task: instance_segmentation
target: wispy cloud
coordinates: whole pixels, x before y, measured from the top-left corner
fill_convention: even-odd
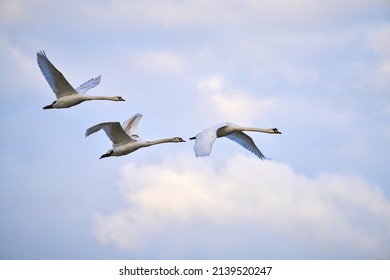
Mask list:
[[[241,122],[247,125],[251,124],[256,119],[260,119],[268,113],[277,107],[278,102],[277,98],[267,97],[259,97],[260,93],[255,94],[244,88],[238,88],[231,85],[220,75],[214,75],[210,77],[199,81],[197,87],[199,91],[199,97],[198,104],[200,112],[208,112],[207,117],[208,121],[232,121]],[[200,116],[205,114],[201,113]]]
[[[300,25],[315,21],[321,23],[328,20],[330,14],[335,21],[343,19],[343,14],[347,11],[360,14],[369,9],[385,5],[385,0],[377,0],[372,3],[368,4],[368,1],[345,1],[341,3],[337,1],[333,1],[321,2],[313,0],[298,1],[292,0],[287,0],[275,2],[271,1],[223,1],[219,0],[208,2],[189,0],[177,2],[168,0],[160,1],[132,1],[114,0],[101,5],[94,5],[90,8],[91,14],[100,20],[109,21],[107,15],[114,15],[118,21],[124,21],[129,18],[133,19],[136,23],[151,24],[160,24],[164,26],[170,26],[200,24],[229,25],[238,25],[260,23],[266,24],[271,22],[276,23],[280,22]]]
[[[147,73],[155,73],[161,75],[165,75],[169,74],[171,75],[178,76],[184,72],[185,67],[187,63],[185,57],[171,51],[155,50],[157,51],[150,50],[146,50],[139,53],[134,53],[131,57],[129,63],[134,64],[134,68],[143,71]]]
[[[27,91],[32,87],[36,87],[43,84],[39,82],[41,74],[36,67],[35,56],[32,52],[31,57],[27,57],[23,49],[18,46],[14,45],[4,36],[0,34],[0,49],[2,50],[0,54],[0,60],[4,68],[0,76],[0,83],[7,89],[1,91],[0,95],[7,95],[14,96],[15,94],[20,95],[26,94]]]
[[[329,21],[329,17],[336,23],[344,20],[346,14],[364,17],[368,10],[376,11],[381,7],[389,6],[386,0],[364,1],[329,1],[323,2],[312,0],[298,1],[294,0],[272,1],[242,1],[232,0],[226,1],[218,0],[206,2],[192,0],[178,1],[169,0],[157,1],[145,1],[139,0],[127,1],[123,0],[74,2],[68,1],[55,4],[51,1],[43,0],[31,2],[22,0],[15,1],[2,1],[0,10],[2,22],[13,23],[35,19],[42,23],[45,19],[59,20],[64,23],[77,24],[81,21],[76,19],[83,18],[84,22],[96,25],[105,25],[130,28],[135,25],[160,25],[168,27],[196,24],[230,25],[265,24],[273,23],[275,27],[287,24],[295,26],[302,26],[309,23],[313,26],[313,22],[320,25]],[[46,13],[44,18],[37,12],[51,7],[50,13]],[[58,17],[63,12],[67,13],[68,17]],[[74,7],[77,7],[78,16],[74,11]],[[130,23],[125,25],[122,23]]]

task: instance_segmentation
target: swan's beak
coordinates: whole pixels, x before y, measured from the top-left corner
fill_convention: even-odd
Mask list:
[[[195,140],[196,138],[196,136],[189,138],[191,140]]]

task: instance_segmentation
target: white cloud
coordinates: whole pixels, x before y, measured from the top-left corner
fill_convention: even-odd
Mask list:
[[[322,1],[310,0],[298,1],[294,0],[274,1],[255,1],[251,0],[247,1],[225,1],[219,0],[206,2],[193,0],[179,1],[162,0],[156,1],[134,1],[115,0],[107,2],[103,5],[94,5],[88,9],[90,14],[108,21],[113,17],[107,15],[115,15],[116,20],[123,21],[130,18],[138,23],[151,23],[160,24],[166,26],[196,24],[214,24],[221,25],[257,23],[268,22],[272,21],[277,22],[301,23],[329,20],[329,15],[333,15],[333,19],[338,18],[342,19],[341,14],[347,12],[360,12],[368,9],[372,7],[380,7],[387,4],[384,0],[371,1],[370,5],[365,0],[344,3],[340,4],[340,1]]]
[[[135,64],[137,68],[141,70],[148,71],[161,74],[167,74],[178,75],[182,74],[185,67],[187,63],[185,57],[178,54],[170,51],[156,50],[152,50],[148,51],[145,51],[138,53],[133,54],[130,58],[130,64]]]
[[[68,25],[78,19],[76,24],[80,24],[80,17],[86,17],[87,7],[93,4],[92,2],[88,2],[62,1],[38,0],[33,2],[26,0],[18,0],[12,1],[6,0],[0,2],[0,22],[11,25],[16,24],[26,23],[30,25],[33,20],[35,24],[43,24],[47,21],[54,23],[67,23]]]
[[[201,112],[208,112],[207,119],[211,119],[246,123],[247,126],[252,123],[254,119],[258,119],[265,115],[270,111],[276,108],[277,104],[277,99],[268,97],[260,98],[245,89],[232,87],[225,80],[221,75],[215,75],[198,82],[198,88],[201,94]]]
[[[16,1],[1,1],[0,4],[0,18],[2,21],[11,22],[15,22],[21,20],[25,14],[24,12],[23,5],[22,1],[14,0]]]
[[[209,246],[217,246],[224,239],[223,232],[218,232],[219,228],[249,225],[255,230],[252,246],[256,248],[262,248],[261,238],[256,240],[256,236],[267,230],[283,239],[291,239],[295,242],[303,242],[314,250],[313,256],[321,256],[326,250],[331,258],[355,257],[378,258],[387,258],[390,247],[390,224],[388,218],[390,214],[390,203],[382,194],[379,187],[368,182],[357,176],[345,176],[334,174],[325,174],[316,179],[311,179],[295,172],[285,164],[270,161],[264,162],[244,156],[231,156],[228,162],[216,166],[211,159],[199,159],[187,156],[179,156],[157,164],[137,165],[133,163],[126,164],[122,169],[121,185],[127,208],[109,215],[99,215],[96,221],[96,235],[103,242],[113,243],[127,251],[151,250],[150,246],[169,231],[171,241],[160,245],[154,255],[163,257],[166,250],[183,254],[198,248],[206,257]],[[246,234],[237,228],[235,239],[229,244],[232,251],[242,255],[239,239]],[[217,230],[221,239],[197,239],[195,232],[191,232],[195,224],[207,236],[214,236]],[[194,241],[189,243],[181,242],[184,237]],[[176,233],[169,229],[178,227],[182,229]],[[344,248],[344,253],[337,253],[340,247]],[[295,257],[299,257],[302,252],[295,252]]]
[[[340,22],[350,17],[363,17],[368,11],[380,11],[390,7],[387,0],[335,1],[300,0],[266,1],[260,1],[248,0],[244,1],[228,0],[203,1],[189,0],[182,1],[166,0],[151,1],[135,0],[130,1],[122,0],[100,1],[68,1],[56,2],[44,0],[38,0],[33,2],[24,0],[0,1],[0,21],[7,24],[35,22],[40,25],[45,25],[48,20],[58,23],[77,26],[92,26],[97,29],[102,28],[114,27],[118,30],[129,29],[142,26],[160,26],[167,27],[196,25],[231,26],[246,26],[261,25],[277,27],[303,26],[307,27],[320,26],[330,20],[334,23]],[[43,17],[41,11],[49,11]]]
[[[0,77],[0,83],[8,89],[1,91],[0,95],[9,95],[14,96],[18,93],[23,94],[28,94],[29,89],[40,86],[43,90],[46,82],[42,83],[43,78],[37,65],[36,62],[34,53],[29,57],[20,46],[15,46],[5,37],[0,35],[0,59],[1,63],[4,68]]]
[[[216,75],[215,75],[211,77],[200,81],[198,84],[198,88],[202,91],[219,91],[223,89],[226,83],[222,76]]]
[[[366,44],[377,56],[377,61],[374,65],[374,70],[370,72],[373,77],[373,81],[374,85],[380,88],[385,89],[389,87],[390,73],[390,25],[388,24],[377,26],[367,31],[367,40]]]
[[[311,85],[316,83],[319,79],[318,75],[314,71],[310,70],[301,69],[292,65],[284,64],[281,68],[284,77],[289,81],[296,84],[307,84]]]
[[[251,0],[243,1],[229,0],[200,1],[192,0],[179,1],[167,0],[150,1],[136,0],[129,1],[123,0],[97,1],[83,1],[82,3],[74,1],[56,2],[44,0],[37,1],[15,0],[13,1],[1,1],[0,6],[0,20],[10,23],[33,20],[43,22],[40,11],[45,10],[51,12],[45,14],[45,19],[49,18],[53,20],[60,19],[68,24],[72,22],[79,24],[82,17],[87,22],[104,26],[130,27],[141,24],[149,25],[154,24],[165,26],[175,26],[195,24],[234,25],[245,25],[257,23],[268,23],[272,22],[274,27],[279,24],[308,24],[327,22],[331,16],[332,21],[343,20],[346,14],[364,15],[368,10],[383,9],[389,6],[387,0],[359,1],[325,1],[309,0],[257,1]],[[66,17],[61,16],[65,11]]]
[[[376,71],[374,73],[374,82],[376,82],[376,85],[382,88],[387,89],[390,87],[390,59],[386,61],[383,61],[377,65]]]
[[[390,24],[386,24],[386,25],[377,26],[376,28],[372,29],[368,36],[368,45],[375,51],[379,54],[385,56],[389,57],[390,55],[390,36],[389,38],[390,30]]]

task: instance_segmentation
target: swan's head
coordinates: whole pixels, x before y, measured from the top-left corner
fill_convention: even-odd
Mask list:
[[[185,140],[180,137],[176,137],[172,138],[172,139],[174,143],[183,142],[187,142]]]
[[[283,134],[276,128],[272,128],[273,133],[276,134]]]
[[[118,101],[126,101],[120,96],[115,96],[117,102]]]

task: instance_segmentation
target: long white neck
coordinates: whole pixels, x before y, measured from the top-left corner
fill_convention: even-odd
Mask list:
[[[118,98],[113,96],[94,96],[86,95],[86,100],[103,100],[118,101]]]
[[[275,133],[274,129],[270,128],[265,129],[261,128],[246,127],[242,127],[240,128],[244,131],[251,131],[260,132],[264,133],[275,134]]]
[[[149,141],[145,141],[145,146],[149,146],[165,143],[173,143],[175,142],[174,138],[166,138],[162,139]]]

